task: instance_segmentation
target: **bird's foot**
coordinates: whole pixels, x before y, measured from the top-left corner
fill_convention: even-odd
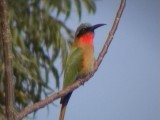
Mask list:
[[[83,85],[84,85],[85,81],[84,83],[83,79],[80,79],[80,84]]]
[[[83,81],[84,75],[82,76],[83,75],[77,77],[77,78],[80,82],[81,85],[84,85],[85,82]]]

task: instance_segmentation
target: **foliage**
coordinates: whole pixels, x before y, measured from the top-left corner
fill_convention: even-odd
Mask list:
[[[59,78],[60,74],[55,66],[55,61],[60,53],[62,61],[66,60],[67,53],[67,44],[68,44],[66,36],[67,35],[69,39],[73,39],[73,33],[71,29],[65,24],[66,20],[70,17],[74,6],[76,9],[76,13],[80,20],[83,10],[84,6],[89,13],[95,13],[95,4],[93,0],[18,0],[16,1],[12,0],[8,0],[8,15],[11,33],[12,39],[12,57],[13,73],[15,85],[15,104],[17,109],[20,109],[26,106],[30,103],[38,101],[43,97],[41,96],[47,96],[52,90],[49,85],[50,74],[54,76],[55,84],[56,87],[59,88]],[[2,78],[3,80],[3,62],[1,50],[3,45],[0,42],[0,104],[0,112],[3,113],[4,101],[4,89]],[[61,16],[66,17],[63,20]]]

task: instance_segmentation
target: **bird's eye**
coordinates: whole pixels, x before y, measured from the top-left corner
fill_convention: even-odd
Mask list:
[[[83,28],[82,31],[85,31],[86,28]]]

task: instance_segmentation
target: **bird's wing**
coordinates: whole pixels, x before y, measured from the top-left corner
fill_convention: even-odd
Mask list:
[[[82,50],[81,48],[77,48],[73,47],[73,49],[72,47],[69,55],[66,61],[64,71],[64,80],[63,87],[65,87],[73,83],[76,79],[78,75],[80,68],[82,64]],[[67,96],[62,97],[60,102],[62,105],[60,115],[60,120],[64,120],[65,110],[66,112],[66,107],[71,96],[72,92],[71,92],[66,95]]]
[[[65,87],[73,83],[76,79],[80,70],[82,63],[82,50],[83,49],[79,48],[72,47],[69,55],[66,61],[66,64],[64,72],[64,81],[63,86]]]

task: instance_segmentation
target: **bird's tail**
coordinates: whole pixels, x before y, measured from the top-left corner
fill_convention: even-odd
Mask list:
[[[62,104],[60,113],[59,120],[64,120],[65,113],[68,102],[71,96],[72,92],[70,93],[64,97],[62,98],[61,99],[60,103]]]
[[[59,120],[64,120],[65,113],[67,105],[66,105],[62,103],[62,107],[61,108]]]

